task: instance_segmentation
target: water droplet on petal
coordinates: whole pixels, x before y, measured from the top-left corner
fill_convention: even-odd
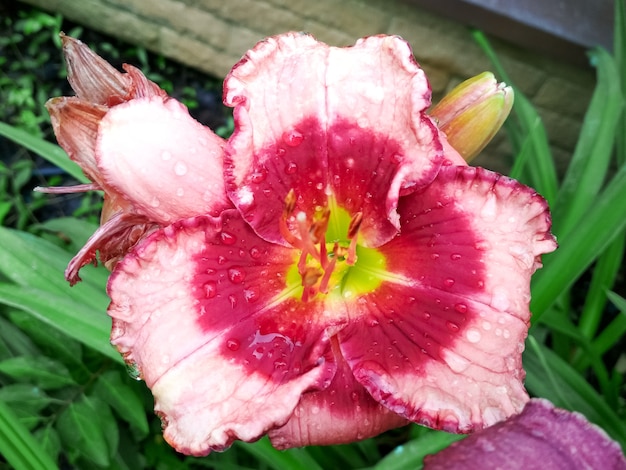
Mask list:
[[[431,256],[431,259],[435,260],[439,258],[441,256],[437,253],[431,253],[430,258]]]
[[[253,289],[245,289],[243,292],[244,298],[248,303],[252,303],[256,302],[259,298],[257,291]]]
[[[294,162],[289,162],[285,167],[285,172],[288,174],[292,174],[296,173],[297,169],[297,164]]]
[[[428,312],[424,312],[423,315],[423,319],[427,321],[431,319],[431,314]]]
[[[460,313],[466,313],[468,309],[467,305],[462,303],[459,303],[454,306],[454,308],[455,310]]]
[[[257,259],[260,258],[261,254],[261,250],[258,247],[254,246],[252,247],[251,247],[249,251],[250,255],[253,259]]]
[[[234,267],[229,269],[228,270],[228,277],[230,281],[236,284],[239,284],[243,282],[245,278],[245,272],[240,269],[241,268]]]
[[[183,162],[180,161],[175,164],[174,169],[175,174],[179,176],[183,176],[187,174],[188,170],[187,165]]]
[[[221,240],[223,244],[228,245],[232,245],[236,243],[236,237],[232,234],[228,232],[221,232],[220,235]]]
[[[482,328],[486,331],[487,331],[491,330],[492,326],[491,323],[485,320],[485,321],[482,322]]]
[[[184,196],[184,189],[181,187],[179,187],[176,192],[177,196],[181,197]]]
[[[220,255],[217,257],[217,261],[219,265],[223,265],[225,264],[227,260],[224,256]]]
[[[481,339],[481,333],[477,330],[473,328],[469,328],[466,333],[466,337],[470,343],[478,343]]]
[[[236,339],[229,339],[227,342],[227,347],[232,351],[237,351],[240,347],[240,342]]]
[[[205,283],[203,287],[205,296],[207,298],[213,298],[216,296],[217,292],[217,288],[216,283],[212,281],[209,281]]]
[[[283,133],[283,140],[287,145],[291,147],[295,147],[301,144],[304,138],[303,134],[295,130],[294,130]]]
[[[237,300],[235,296],[231,294],[231,295],[228,296],[229,302],[230,300],[231,308],[233,308],[234,309],[237,305]]]
[[[253,171],[253,172],[250,176],[250,178],[253,183],[257,183],[257,184],[262,182],[266,179],[267,175],[267,170],[264,168],[260,168]]]
[[[454,253],[450,255],[451,260],[460,260],[462,256],[462,255],[458,253]]]
[[[448,278],[443,281],[445,287],[446,287],[450,288],[454,286],[455,282],[455,280],[451,278]]]
[[[161,202],[159,198],[155,196],[151,199],[150,204],[150,206],[155,208],[159,207]]]
[[[161,155],[162,160],[165,161],[170,160],[172,156],[170,152],[168,151],[163,151]]]
[[[455,323],[450,321],[446,321],[446,326],[450,331],[454,332],[458,332],[459,330],[459,326]]]

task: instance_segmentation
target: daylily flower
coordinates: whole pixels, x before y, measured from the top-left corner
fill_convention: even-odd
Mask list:
[[[493,470],[497,469],[520,470],[534,469],[549,470],[587,469],[620,470],[626,469],[626,461],[618,443],[614,441],[600,428],[590,423],[583,415],[556,408],[546,399],[532,399],[526,405],[522,413],[459,441],[435,455],[427,456],[424,462],[424,470],[459,470],[476,469]]]
[[[143,236],[116,265],[107,286],[111,301],[108,312],[113,319],[112,342],[151,388],[167,441],[181,452],[198,455],[227,448],[234,440],[255,441],[267,432],[276,448],[348,442],[372,436],[410,421],[455,432],[468,432],[488,426],[520,411],[528,399],[522,384],[521,354],[529,320],[529,278],[540,265],[540,255],[555,249],[546,202],[532,189],[496,173],[468,166],[425,112],[430,105],[430,88],[407,43],[397,37],[377,36],[361,39],[351,48],[332,48],[305,34],[291,33],[266,39],[246,54],[224,81],[224,103],[234,108],[235,131],[225,145],[191,119],[174,100],[139,96],[107,110],[99,122],[95,150],[97,170],[126,202],[160,227]],[[228,200],[215,188],[203,207],[196,206],[208,183],[225,188]],[[196,144],[211,150],[197,158]]]
[[[439,128],[445,133],[449,143],[469,162],[491,141],[508,116],[512,108],[514,94],[512,88],[502,83],[498,83],[491,72],[484,72],[461,83],[442,99],[430,112],[430,116],[434,118]]]

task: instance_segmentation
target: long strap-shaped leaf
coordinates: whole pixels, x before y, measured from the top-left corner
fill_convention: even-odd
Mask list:
[[[4,123],[0,122],[0,134],[15,142],[20,145],[25,147],[41,156],[55,165],[62,169],[82,183],[89,183],[89,181],[78,166],[78,165],[71,161],[65,152],[58,146],[48,142],[40,138],[33,136],[27,132]]]
[[[2,402],[0,402],[0,453],[13,468],[22,470],[56,470],[58,467],[46,453],[25,427],[21,424],[13,412]]]

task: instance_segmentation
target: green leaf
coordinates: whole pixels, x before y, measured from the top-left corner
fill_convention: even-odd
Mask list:
[[[0,122],[0,135],[1,135],[36,153],[47,160],[65,171],[77,180],[83,183],[90,183],[88,179],[83,173],[79,166],[70,160],[66,153],[58,146],[50,143],[40,138],[36,137],[25,131]]]
[[[111,346],[109,340],[109,334],[111,327],[110,318],[104,313],[95,312],[85,305],[63,295],[55,295],[49,292],[33,288],[0,283],[0,302],[9,305],[22,309],[51,326],[119,363],[123,364],[123,359]]]
[[[40,388],[33,385],[21,383],[12,384],[4,385],[0,389],[0,400],[14,408],[19,408],[27,410],[34,414],[38,413],[55,400],[50,397]]]
[[[19,421],[15,415],[6,404],[0,401],[0,453],[6,460],[12,468],[23,470],[56,470],[57,466],[28,431]]]
[[[63,293],[85,305],[90,306],[99,311],[105,311],[108,304],[108,300],[104,292],[104,285],[95,285],[95,279],[85,276],[85,281],[71,288],[64,278],[63,273],[71,258],[70,254],[61,248],[45,240],[27,233],[0,227],[0,271],[16,284],[44,289],[56,294]],[[98,278],[96,282],[101,282],[103,278]]]
[[[16,356],[35,356],[41,353],[40,351],[30,338],[23,331],[18,328],[11,322],[0,316],[0,336],[10,353],[11,357]]]
[[[437,453],[457,441],[465,437],[462,435],[451,434],[440,431],[430,431],[417,438],[409,441],[407,443],[397,447],[374,466],[374,470],[400,470],[407,469],[418,470],[423,468],[423,461],[426,455]]]
[[[64,365],[53,359],[43,356],[30,357],[26,356],[12,358],[6,359],[0,362],[0,372],[12,378],[17,381],[26,382],[32,382],[37,386],[47,390],[57,389],[67,386],[75,385],[75,382]]]
[[[10,320],[38,344],[43,353],[50,357],[58,358],[67,364],[81,365],[82,352],[80,343],[71,339],[64,333],[57,329],[53,329],[35,317],[23,311],[15,311],[10,314]]]
[[[82,394],[78,401],[72,403],[59,415],[57,423],[57,429],[64,447],[70,449],[74,449],[91,461],[100,466],[105,467],[109,465],[110,461],[109,445],[106,438],[99,419],[94,419],[94,416],[98,416],[97,411],[94,406],[94,402],[83,395]]]
[[[265,437],[254,443],[248,444],[235,442],[236,447],[249,453],[268,466],[276,470],[322,470],[318,463],[309,455],[305,448],[295,448],[284,451],[279,451],[272,447],[268,439]]]
[[[543,314],[556,300],[561,294],[572,286],[575,281],[605,249],[626,227],[626,165],[623,165],[605,189],[594,201],[594,206],[589,209],[578,225],[576,230],[571,232],[559,240],[559,248],[555,252],[542,257],[544,267],[534,274],[532,281],[532,293],[531,310],[533,314],[532,322],[537,322]]]
[[[624,236],[618,236],[607,248],[602,254],[594,267],[592,279],[590,286],[585,299],[583,310],[580,316],[579,325],[580,331],[588,338],[593,338],[595,335],[602,319],[607,300],[607,291],[612,288],[620,268],[623,257],[626,239]]]
[[[145,411],[141,400],[135,392],[127,385],[123,382],[119,371],[107,371],[100,376],[94,385],[93,394],[111,406],[118,414],[123,419],[138,430],[140,437],[144,437],[148,434],[149,429]]]
[[[61,442],[58,433],[51,423],[50,424],[40,428],[35,431],[34,436],[47,454],[57,461],[58,457],[61,452]]]
[[[595,198],[604,183],[613,149],[616,129],[623,107],[623,98],[620,88],[618,71],[614,59],[604,50],[599,48],[593,53],[597,63],[597,84],[584,120],[574,154],[568,168],[555,202],[552,206],[553,230],[557,237],[565,237],[571,230],[575,229],[586,211],[594,204]]]

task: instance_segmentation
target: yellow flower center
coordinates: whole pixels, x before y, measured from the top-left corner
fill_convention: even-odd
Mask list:
[[[359,230],[362,220],[362,213],[358,212],[352,215],[338,205],[334,196],[328,196],[328,205],[315,211],[313,218],[308,218],[304,212],[293,214],[295,205],[295,195],[292,189],[287,197],[281,225],[281,231],[288,242],[297,249],[297,256],[286,276],[287,292],[305,302],[313,299],[320,295],[339,296],[344,299],[374,291],[386,276],[386,261],[384,255],[375,249],[365,247],[359,244]],[[293,222],[292,229],[288,229],[288,221]]]

